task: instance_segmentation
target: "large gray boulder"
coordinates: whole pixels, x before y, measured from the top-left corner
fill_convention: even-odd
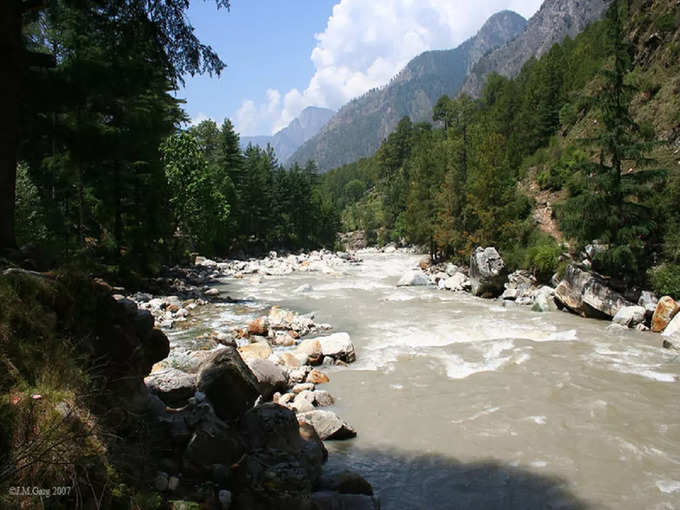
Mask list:
[[[645,318],[646,311],[644,307],[640,306],[624,306],[618,310],[612,321],[613,322],[620,325],[632,328],[643,322]]]
[[[236,419],[242,414],[252,407],[259,394],[257,379],[242,359],[236,348],[232,347],[225,347],[214,354],[204,365],[198,375],[198,389],[205,394],[214,407],[217,415],[224,420],[228,421]]]
[[[311,436],[303,437],[298,421],[294,412],[282,406],[272,403],[267,403],[250,410],[244,414],[240,421],[240,430],[249,451],[268,450],[283,450],[296,457],[300,463],[305,469],[310,480],[315,484],[321,474],[321,466],[327,457],[327,453],[322,443]]]
[[[255,359],[247,363],[258,382],[258,390],[265,400],[270,400],[276,391],[285,392],[288,387],[288,378],[286,372],[279,366],[268,359]]]
[[[237,462],[245,452],[244,444],[237,430],[227,424],[212,413],[207,413],[202,415],[200,420],[194,426],[193,433],[184,453],[184,460],[185,466],[197,472],[204,471],[214,464],[230,465]]]
[[[565,272],[564,277],[555,290],[555,298],[559,305],[579,315],[586,317],[605,319],[612,319],[621,308],[634,305],[620,294],[607,286],[605,280],[597,274],[582,270],[574,265],[570,265]]]
[[[674,339],[680,340],[680,313],[677,313],[674,317],[662,332],[662,336],[671,337],[676,338]]]
[[[169,368],[153,373],[145,379],[145,384],[152,394],[156,395],[166,404],[171,407],[180,407],[185,406],[189,398],[193,396],[196,390],[196,384],[195,375],[189,374],[174,368]]]
[[[312,426],[322,440],[331,439],[346,439],[356,437],[357,433],[348,423],[340,418],[334,412],[323,410],[316,410],[298,414],[298,420]]]
[[[483,248],[478,246],[470,258],[470,279],[472,292],[474,296],[489,297],[497,297],[503,292],[506,275],[505,266],[503,261],[500,255],[495,248],[491,247]]]

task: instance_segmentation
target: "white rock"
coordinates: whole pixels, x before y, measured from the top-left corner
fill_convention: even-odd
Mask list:
[[[677,313],[671,321],[666,327],[662,333],[662,336],[666,336],[670,337],[672,336],[680,338],[680,313]]]
[[[219,491],[218,496],[221,506],[223,510],[229,510],[231,506],[232,500],[232,495],[230,491],[224,489]]]
[[[405,286],[426,286],[430,284],[430,280],[425,274],[420,271],[410,271],[402,276],[402,277],[397,284],[398,287]]]
[[[633,328],[644,321],[646,311],[643,306],[624,306],[617,311],[612,320],[614,323]]]
[[[355,348],[348,333],[336,333],[326,337],[319,337],[318,340],[321,346],[322,354],[326,357],[331,357],[335,359],[339,359],[347,363],[353,363],[356,359],[356,355]]]

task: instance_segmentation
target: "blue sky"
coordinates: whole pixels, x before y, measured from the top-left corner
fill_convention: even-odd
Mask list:
[[[231,11],[217,10],[213,1],[194,0],[187,15],[201,41],[212,46],[228,66],[219,78],[206,76],[186,77],[186,86],[176,94],[186,100],[185,109],[194,122],[207,118],[220,122],[226,117],[231,118],[242,135],[270,134],[284,127],[307,106],[319,106],[337,109],[351,99],[387,82],[412,58],[426,50],[455,47],[476,32],[490,15],[503,9],[511,9],[529,18],[541,5],[541,0],[487,0],[480,2],[453,0],[297,0],[232,0]]]

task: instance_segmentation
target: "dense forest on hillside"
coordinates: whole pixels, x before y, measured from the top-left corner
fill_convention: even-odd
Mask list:
[[[670,1],[649,2],[618,3],[602,21],[592,24],[579,36],[554,46],[543,58],[529,60],[516,80],[490,75],[480,100],[442,97],[433,111],[437,127],[404,119],[373,156],[336,169],[324,176],[323,187],[341,211],[344,230],[363,229],[377,242],[403,241],[426,245],[434,255],[464,262],[475,245],[495,245],[501,249],[510,267],[531,269],[545,280],[558,270],[566,252],[576,253],[597,240],[602,247],[596,261],[597,270],[630,282],[645,283],[649,276],[659,292],[680,294],[679,226],[674,217],[680,195],[680,178],[676,167],[680,105],[678,101],[680,40],[678,28],[679,7]],[[555,200],[548,205],[562,233],[541,232],[532,214],[539,192]]]
[[[151,22],[145,11],[125,2],[85,6],[77,2],[51,2],[48,9],[24,14],[23,44],[36,54],[55,59],[49,68],[30,67],[24,71],[16,188],[15,235],[20,255],[41,267],[50,267],[75,260],[103,272],[150,274],[157,271],[162,263],[177,261],[195,250],[210,255],[284,247],[294,249],[333,245],[338,224],[333,208],[316,193],[314,167],[283,169],[275,160],[271,151],[250,148],[243,153],[230,121],[219,128],[211,121],[183,131],[186,116],[173,93],[185,72],[219,71],[224,65],[195,40],[182,58],[180,39],[192,41],[188,34]],[[162,35],[176,37],[163,47]]]

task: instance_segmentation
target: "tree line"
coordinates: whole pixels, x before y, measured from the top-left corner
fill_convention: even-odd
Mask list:
[[[212,50],[198,41],[184,15],[189,2],[182,0],[140,2],[121,0],[27,2],[12,0],[3,3],[2,21],[12,22],[13,30],[1,35],[12,40],[13,52],[3,97],[17,111],[3,122],[3,151],[0,155],[0,255],[16,256],[16,246],[23,247],[23,256],[41,260],[44,267],[75,260],[113,271],[157,272],[161,264],[173,262],[196,250],[212,255],[282,247],[294,249],[333,245],[337,221],[333,208],[317,193],[314,167],[282,169],[270,151],[251,147],[243,153],[232,125],[227,121],[219,128],[210,121],[189,129],[181,129],[188,119],[172,92],[182,83],[182,76],[200,72],[219,73],[225,66]],[[216,0],[217,7],[230,7],[226,0]]]
[[[648,22],[636,2],[629,12],[627,3],[615,2],[604,19],[589,26],[581,35],[556,45],[540,59],[530,59],[514,80],[496,74],[489,76],[480,99],[442,96],[433,109],[434,126],[403,119],[374,156],[333,170],[324,176],[323,187],[341,211],[344,230],[365,229],[376,242],[402,241],[426,246],[435,257],[464,262],[476,244],[498,246],[511,268],[528,268],[547,281],[563,262],[567,251],[577,254],[588,244],[597,241],[602,248],[593,261],[597,270],[630,283],[648,284],[650,277],[660,292],[680,294],[677,240],[680,229],[672,219],[680,180],[677,175],[657,168],[652,156],[659,146],[652,126],[636,121],[631,104],[649,95],[635,62],[636,52],[627,35]],[[568,245],[539,230],[533,217],[535,201],[527,186],[533,183],[556,198],[551,208]]]

